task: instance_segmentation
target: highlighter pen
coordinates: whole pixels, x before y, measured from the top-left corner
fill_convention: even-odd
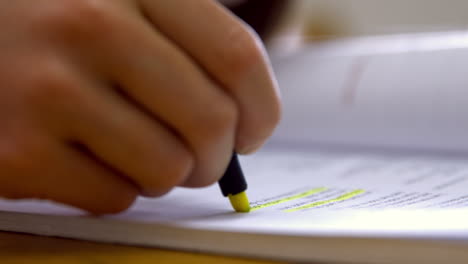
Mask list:
[[[247,184],[243,173],[236,153],[233,153],[232,157],[226,171],[218,183],[224,196],[229,198],[230,202],[232,206],[236,212],[250,212],[250,204],[247,196],[245,192],[247,188]]]

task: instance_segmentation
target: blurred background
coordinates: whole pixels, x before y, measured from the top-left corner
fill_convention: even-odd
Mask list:
[[[459,0],[242,0],[228,0],[235,12],[255,29],[266,42],[282,95],[283,107],[283,119],[272,140],[301,145],[305,143],[346,146],[364,146],[403,149],[458,151],[468,152],[468,88],[468,14],[468,1]]]
[[[466,12],[468,8],[468,1],[460,0],[395,0],[391,1],[385,0],[294,0],[287,1],[285,0],[278,4],[278,13],[270,23],[274,25],[267,36],[270,50],[281,52],[296,48],[301,44],[331,39],[393,34],[431,32],[462,30],[466,29],[468,25],[468,16]]]

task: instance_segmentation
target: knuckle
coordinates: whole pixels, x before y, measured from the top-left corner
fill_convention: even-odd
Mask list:
[[[137,198],[137,194],[134,192],[129,192],[127,193],[119,193],[119,198],[113,200],[112,204],[107,208],[107,213],[119,213],[126,210],[131,207]]]
[[[116,190],[115,195],[109,196],[109,199],[105,203],[101,203],[101,206],[94,207],[94,203],[91,208],[84,208],[92,213],[99,214],[114,214],[122,212],[126,210],[131,207],[138,197],[138,193],[136,189],[130,187],[123,190],[119,189],[118,193]]]
[[[264,60],[264,52],[259,38],[254,31],[247,26],[240,24],[233,26],[229,34],[227,34],[225,38],[222,53],[219,57],[222,63],[222,67],[225,71],[226,76],[230,76],[235,80],[241,78],[249,72],[253,68]]]
[[[217,100],[212,107],[210,111],[206,112],[202,118],[203,120],[201,128],[205,138],[208,134],[208,138],[215,139],[228,135],[230,131],[234,131],[237,122],[238,116],[238,110],[236,105],[234,101],[230,99],[226,98],[226,100]]]
[[[212,156],[207,157],[203,158],[197,163],[197,167],[192,172],[189,178],[182,184],[187,187],[196,187],[196,188],[209,186],[218,181],[225,171],[232,155],[232,149],[228,149],[230,150],[217,152]]]
[[[36,139],[23,131],[14,131],[14,133],[8,134],[3,133],[0,136],[0,192],[3,196],[12,199],[32,197],[31,189],[29,188],[31,181],[28,175],[35,175],[40,168],[38,153],[34,146],[38,144]],[[45,154],[41,153],[42,157]]]
[[[168,175],[173,175],[167,178],[171,179],[169,183],[169,187],[175,186],[183,181],[187,176],[190,172],[194,164],[194,158],[191,153],[191,152],[186,149],[181,147],[173,150],[171,154],[169,154],[170,161],[166,168],[168,170]]]
[[[59,102],[64,99],[69,100],[76,97],[78,94],[72,92],[78,89],[73,89],[75,85],[74,85],[61,66],[46,62],[38,62],[38,70],[30,71],[29,73],[25,73],[24,77],[25,91],[24,97],[28,104],[35,106],[48,106],[54,102]]]
[[[219,180],[219,178],[216,173],[216,175],[214,175],[204,174],[203,177],[196,177],[196,179],[194,179],[184,184],[187,186],[194,188],[201,188],[210,186],[215,183]]]
[[[167,193],[175,187],[183,183],[190,173],[194,165],[194,158],[192,154],[185,148],[181,147],[177,148],[177,147],[169,151],[167,151],[164,160],[162,160],[157,164],[159,168],[156,181],[152,184],[152,188],[144,191],[144,195],[152,197],[161,196]]]
[[[12,173],[16,174],[21,171],[28,167],[31,162],[31,154],[25,146],[25,142],[21,143],[21,141],[17,138],[21,137],[17,134],[18,135],[12,137],[7,135],[2,135],[0,136],[8,138],[0,144],[0,167],[3,172]]]
[[[88,35],[98,29],[107,21],[108,15],[108,9],[104,3],[108,1],[96,0],[57,0],[52,4],[43,6],[36,15],[37,25],[43,30],[58,34],[62,37],[69,36],[84,34]]]
[[[2,173],[3,174],[11,173],[18,170],[18,168],[21,168],[24,161],[24,158],[21,152],[14,150],[16,151],[11,151],[11,148],[6,149],[3,145],[1,150],[0,153],[0,166]],[[2,185],[6,184],[2,180]],[[3,175],[2,176],[2,178],[7,176]]]
[[[268,110],[264,112],[263,117],[260,121],[264,124],[265,130],[267,131],[266,134],[268,135],[272,133],[272,132],[279,123],[281,121],[282,113],[282,108],[281,104],[279,100],[275,100],[277,101],[272,102]]]
[[[267,108],[271,111],[260,112],[251,115],[243,119],[243,122],[240,126],[236,144],[236,147],[239,153],[244,154],[250,154],[254,152],[260,148],[272,134],[281,119],[281,106],[279,103],[274,106],[270,108]]]

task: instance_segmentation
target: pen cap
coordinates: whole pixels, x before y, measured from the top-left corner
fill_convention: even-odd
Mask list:
[[[239,193],[244,192],[247,188],[247,184],[243,173],[238,160],[237,154],[234,153],[229,164],[227,169],[222,178],[218,182],[223,195],[226,196],[231,195],[235,195]]]

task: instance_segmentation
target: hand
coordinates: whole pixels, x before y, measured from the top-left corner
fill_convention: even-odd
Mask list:
[[[139,194],[152,197],[163,195],[176,186],[200,187],[215,183],[222,175],[234,149],[241,153],[249,153],[260,147],[269,136],[279,120],[280,108],[276,86],[262,46],[252,31],[216,2],[211,0],[188,1],[184,0],[159,1],[153,0],[2,0],[0,4],[0,179],[0,196],[12,199],[25,198],[49,199],[81,208],[94,213],[114,213],[127,209]]]

